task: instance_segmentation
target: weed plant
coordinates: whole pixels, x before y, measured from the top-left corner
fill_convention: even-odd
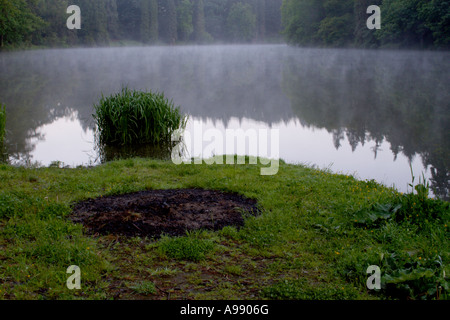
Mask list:
[[[382,273],[382,289],[387,296],[403,299],[447,299],[450,287],[446,273],[449,266],[445,263],[448,259],[448,225],[450,218],[450,204],[445,201],[429,197],[430,187],[424,176],[414,187],[414,175],[410,186],[412,191],[405,194],[396,193],[389,203],[376,203],[368,208],[359,210],[353,214],[355,225],[370,231],[381,246],[370,254],[366,252],[362,254],[354,252],[348,256],[348,261],[342,261],[339,270],[350,278],[354,276],[354,271],[372,264],[380,266]],[[399,250],[403,247],[409,250]],[[422,250],[425,246],[429,250]]]

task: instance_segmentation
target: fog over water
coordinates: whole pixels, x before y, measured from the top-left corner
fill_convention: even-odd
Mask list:
[[[102,96],[118,92],[125,85],[132,89],[161,91],[190,116],[187,131],[200,124],[205,128],[215,128],[224,132],[228,128],[257,129],[278,129],[280,134],[279,154],[281,158],[290,163],[302,163],[354,175],[362,179],[374,179],[389,186],[395,185],[400,191],[406,191],[411,179],[410,163],[416,179],[424,173],[437,195],[448,199],[450,154],[450,54],[445,52],[326,49],[308,49],[277,45],[218,45],[214,46],[176,46],[45,50],[0,53],[0,102],[7,106],[7,145],[11,162],[20,164],[36,162],[46,165],[57,160],[71,166],[100,163],[101,159],[94,142],[93,106]]]

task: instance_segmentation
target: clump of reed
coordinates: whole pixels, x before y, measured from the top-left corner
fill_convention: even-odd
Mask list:
[[[181,114],[179,108],[174,106],[173,101],[166,98],[163,93],[155,92],[147,92],[132,90],[126,87],[118,93],[107,97],[102,96],[98,104],[94,105],[94,117],[97,127],[97,137],[100,144],[105,145],[134,145],[145,144],[158,145],[170,143],[172,133],[176,130],[185,128],[187,117]]]

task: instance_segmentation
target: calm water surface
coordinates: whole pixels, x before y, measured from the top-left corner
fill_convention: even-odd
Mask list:
[[[223,132],[227,129],[278,129],[280,136],[279,155],[287,162],[308,164],[342,173],[353,174],[361,179],[374,179],[389,186],[395,185],[400,191],[407,191],[407,184],[411,182],[410,164],[417,179],[423,174],[431,182],[435,194],[448,199],[450,155],[450,53],[444,52],[348,50],[295,48],[283,45],[260,45],[228,46],[145,47],[44,50],[37,51],[0,53],[0,101],[7,107],[7,146],[10,162],[17,164],[39,163],[44,166],[58,160],[69,166],[97,164],[109,158],[97,149],[94,138],[93,105],[101,96],[116,93],[123,86],[141,90],[162,91],[190,116],[187,131],[200,124],[205,128],[215,128]],[[192,155],[196,157],[195,150],[187,146]]]

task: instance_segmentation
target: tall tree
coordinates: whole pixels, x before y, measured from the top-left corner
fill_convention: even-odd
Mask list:
[[[320,42],[326,45],[337,46],[341,46],[348,45],[353,43],[354,19],[353,11],[354,7],[353,0],[326,0],[323,4],[323,9],[326,17],[320,22],[318,31],[317,32],[317,36]]]
[[[321,20],[326,16],[322,5],[322,1],[318,0],[284,0],[282,7],[282,17],[284,29],[284,34],[286,35],[288,42],[304,45],[309,45],[317,43],[317,32],[319,29]]]
[[[140,0],[117,0],[117,6],[118,16],[120,31],[120,37],[123,39],[135,40],[139,40],[141,35],[140,32],[140,19],[141,21],[140,12]]]
[[[158,5],[157,0],[141,0],[140,5],[140,40],[144,43],[155,43],[158,39]]]
[[[119,22],[118,17],[117,4],[116,0],[106,0],[105,9],[106,9],[107,25],[107,31],[110,37],[110,38],[117,39],[119,36]]]
[[[265,2],[265,33],[267,37],[276,38],[280,38],[281,26],[281,12],[282,0],[269,0]]]
[[[424,21],[424,26],[430,30],[433,43],[434,46],[440,48],[450,48],[450,11],[448,7],[450,3],[448,1],[434,0],[423,2],[418,6],[418,15],[421,20]]]
[[[197,42],[202,42],[206,40],[205,16],[204,5],[204,1],[202,0],[194,0],[194,14],[193,18],[194,34],[194,40]]]
[[[68,1],[48,0],[44,0],[36,3],[35,10],[36,14],[45,21],[45,27],[35,34],[37,43],[47,45],[58,45],[65,44],[68,35],[71,41],[68,43],[76,42],[77,35],[77,31],[69,32],[66,26],[67,15],[66,10],[68,6]]]
[[[227,28],[230,41],[241,42],[248,42],[252,40],[255,36],[256,26],[256,15],[252,12],[252,8],[249,4],[245,4],[241,2],[236,2],[231,8],[229,14],[227,18]]]
[[[109,37],[108,28],[107,4],[108,0],[95,0],[95,10],[92,16],[92,23],[95,27],[93,31],[93,36],[97,44],[104,43],[108,43],[110,39]]]
[[[217,40],[224,40],[226,37],[226,20],[228,13],[228,1],[220,0],[205,0],[204,3],[205,30],[211,35],[211,37]]]
[[[177,40],[177,14],[176,10],[175,1],[173,0],[167,0],[167,6],[169,22],[168,27],[168,39],[171,44],[175,44]]]
[[[176,8],[174,0],[158,0],[158,4],[159,4],[158,8],[159,16],[158,14],[159,30],[159,34],[160,38],[167,42],[172,44],[176,43],[177,39],[177,15]]]
[[[21,6],[24,6],[24,2],[20,5],[9,0],[0,0],[0,46],[3,47],[5,43],[10,43],[18,40],[23,38],[23,32],[24,34],[23,26],[19,23],[23,18],[23,12]]]
[[[377,31],[368,29],[366,24],[368,19],[367,8],[371,5],[381,5],[382,0],[354,0],[354,15],[355,19],[354,24],[354,41],[357,46],[368,48],[375,48],[379,46],[379,42],[375,35]]]
[[[260,40],[264,40],[266,32],[266,0],[257,0],[256,4],[257,18],[257,22],[258,28],[257,33],[259,41]]]
[[[424,0],[384,0],[381,7],[382,13],[382,28],[377,31],[377,35],[382,45],[399,47],[412,46],[419,46],[423,47],[425,43],[432,37],[432,33],[427,26],[423,16],[418,15]],[[448,10],[448,4],[446,6]]]
[[[158,4],[157,0],[150,0],[149,6],[150,14],[150,31],[149,29],[150,34],[150,38],[152,42],[154,42],[158,41]]]
[[[190,36],[193,31],[193,6],[190,0],[183,0],[178,4],[177,11],[177,18],[178,34],[178,38],[183,41],[188,41]]]
[[[141,0],[140,13],[140,40],[145,43],[149,43],[150,41],[150,5],[149,0]]]

